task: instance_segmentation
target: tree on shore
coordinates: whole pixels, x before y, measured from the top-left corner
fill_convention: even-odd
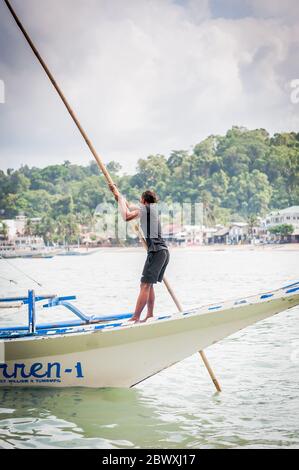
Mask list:
[[[5,222],[1,221],[3,222],[0,221],[0,234],[3,239],[3,240],[7,240],[8,238],[9,231],[8,226]]]
[[[248,227],[248,233],[251,238],[253,237],[253,229],[258,223],[258,217],[255,215],[251,214],[247,219]]]
[[[181,204],[189,202],[203,204],[205,218],[208,224],[227,223],[233,219],[246,220],[252,216],[263,216],[272,209],[282,209],[286,207],[299,204],[299,133],[278,133],[271,137],[265,129],[249,130],[243,127],[234,126],[223,135],[211,135],[194,146],[192,150],[173,150],[168,157],[161,154],[155,154],[139,159],[135,174],[129,175],[120,173],[121,167],[117,162],[111,161],[107,166],[120,190],[130,201],[137,202],[140,197],[140,193],[146,189],[154,189],[163,202],[173,202]],[[30,168],[26,165],[17,170],[10,169],[6,172],[0,171],[0,212],[3,219],[13,218],[21,212],[28,217],[49,217],[56,222],[61,216],[65,217],[71,214],[76,217],[76,222],[81,224],[83,214],[92,214],[100,203],[115,203],[105,181],[95,162],[91,162],[86,166],[75,165],[66,160],[62,165],[50,165],[44,168]],[[56,225],[55,236],[60,236]]]
[[[60,216],[57,220],[57,230],[58,240],[64,244],[68,245],[77,242],[80,232],[76,217],[72,214],[69,214],[65,216]]]
[[[25,223],[24,234],[24,235],[28,236],[32,236],[35,235],[35,229],[34,224],[30,218],[27,218]]]
[[[294,232],[294,226],[290,224],[281,224],[269,228],[269,232],[274,235],[280,236],[281,238],[288,237]]]
[[[55,220],[48,216],[44,216],[35,226],[34,230],[34,234],[43,238],[45,243],[48,244],[53,244],[56,240],[57,225]]]

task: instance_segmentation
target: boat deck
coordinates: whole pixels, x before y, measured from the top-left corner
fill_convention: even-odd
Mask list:
[[[265,302],[277,298],[286,297],[294,293],[299,293],[299,281],[279,289],[257,295],[216,304],[201,306],[182,312],[157,316],[149,320],[145,323],[134,323],[129,321],[133,313],[127,313],[105,316],[88,316],[68,301],[77,299],[75,295],[62,297],[54,296],[34,296],[32,302],[32,294],[28,294],[28,297],[21,297],[1,298],[0,303],[6,306],[12,303],[24,305],[28,304],[28,325],[16,325],[9,327],[0,327],[0,339],[10,340],[8,339],[47,337],[55,335],[60,335],[80,333],[88,333],[98,330],[107,330],[145,325],[163,320],[168,320],[182,318],[189,316],[197,315],[259,303]],[[35,303],[47,300],[46,304],[42,305],[43,308],[51,308],[62,305],[78,317],[73,320],[35,324]]]

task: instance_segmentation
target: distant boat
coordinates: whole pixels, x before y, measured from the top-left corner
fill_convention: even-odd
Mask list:
[[[91,255],[101,250],[101,248],[97,248],[99,249],[92,249],[81,251],[71,250],[67,250],[57,253],[58,256],[84,256]]]
[[[28,304],[29,320],[28,325],[0,327],[0,353],[2,357],[0,365],[0,386],[82,387],[131,387],[141,382],[193,354],[248,326],[299,304],[299,282],[274,291],[213,305],[204,306],[171,315],[163,315],[143,323],[129,323],[131,313],[106,317],[100,316],[88,317],[70,302],[76,297],[37,296],[35,300],[32,290],[27,297],[3,298],[0,302],[7,303],[11,302]],[[35,325],[35,302],[39,302],[48,300],[44,307],[64,306],[78,316],[76,320]]]
[[[23,258],[35,258],[33,259],[40,258],[52,258],[56,255],[48,253],[33,253],[35,252],[21,256]]]
[[[53,258],[55,255],[55,253],[47,252],[35,252],[33,251],[23,252],[16,250],[12,250],[10,251],[0,251],[0,253],[1,257],[6,259],[23,258],[31,258],[29,259],[36,258]]]

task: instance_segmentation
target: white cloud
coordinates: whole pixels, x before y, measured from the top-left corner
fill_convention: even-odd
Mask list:
[[[39,0],[26,0],[26,8],[23,2],[15,0],[14,5],[82,122],[106,160],[118,159],[125,169],[132,170],[137,159],[155,152],[168,153],[175,148],[186,148],[212,133],[223,133],[233,124],[267,128],[271,131],[298,130],[299,119],[298,108],[290,102],[287,84],[291,78],[288,71],[293,66],[291,49],[299,43],[298,30],[292,22],[275,16],[280,10],[275,2],[272,18],[268,18],[271,3],[263,0],[264,10],[252,0],[252,8],[262,16],[236,19],[212,18],[208,0],[191,0],[185,3],[166,0],[43,0],[43,9]],[[74,127],[16,28],[12,22],[6,25],[5,33],[14,44],[13,60],[4,67],[0,57],[0,79],[2,69],[7,86],[7,103],[0,108],[0,155],[2,168],[27,162],[39,165],[65,159],[81,162],[88,161],[89,154]],[[0,5],[0,21],[8,21],[8,15]],[[10,163],[2,161],[7,155]],[[283,9],[285,19],[288,10]]]
[[[268,18],[277,18],[283,22],[284,21],[290,23],[295,22],[299,20],[299,4],[297,0],[252,0],[248,3],[251,3],[254,14],[258,16],[262,16]]]

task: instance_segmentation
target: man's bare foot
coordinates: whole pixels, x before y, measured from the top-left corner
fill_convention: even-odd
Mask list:
[[[153,317],[153,315],[147,315],[144,319],[139,322],[141,323],[145,322],[149,319],[152,319]]]
[[[134,315],[132,317],[127,320],[130,321],[137,323],[139,322],[140,317],[138,317]]]

